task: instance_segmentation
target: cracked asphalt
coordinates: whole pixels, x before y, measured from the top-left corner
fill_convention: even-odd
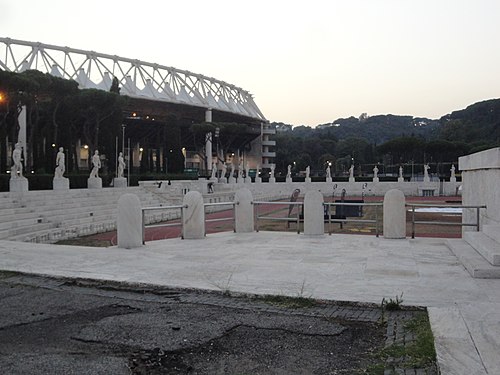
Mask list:
[[[221,293],[170,289],[147,286],[47,278],[27,275],[4,273],[0,275],[0,367],[5,374],[345,374],[355,374],[377,361],[371,355],[385,345],[386,326],[380,323],[381,313],[378,307],[370,305],[322,302],[310,307],[296,308],[263,299],[244,296],[228,296]]]

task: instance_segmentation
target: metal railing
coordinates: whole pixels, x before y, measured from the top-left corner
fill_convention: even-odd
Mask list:
[[[297,222],[297,233],[300,234],[300,214],[301,210],[298,208],[295,218],[291,217],[274,217],[266,215],[259,215],[258,206],[261,205],[272,205],[295,206],[303,206],[303,202],[274,202],[258,201],[254,201],[253,204],[255,208],[254,210],[255,220],[255,226],[256,232],[259,232],[259,220],[263,219],[264,220],[284,221],[289,222]]]
[[[145,243],[145,230],[146,226],[145,215],[146,211],[164,210],[169,209],[180,209],[181,211],[181,218],[180,222],[176,223],[164,224],[158,224],[148,225],[148,228],[161,227],[165,227],[182,226],[182,222],[183,212],[184,208],[187,208],[187,205],[174,205],[172,206],[165,206],[145,207],[141,208],[142,212],[142,240],[143,246]]]
[[[238,204],[237,202],[217,202],[215,203],[204,203],[205,223],[214,222],[218,222],[232,220],[233,222],[233,231],[235,231],[235,223],[234,206]],[[180,221],[173,223],[153,224],[147,225],[147,228],[164,227],[171,227],[178,226],[182,227],[183,219],[184,209],[188,208],[188,205],[173,205],[171,206],[165,206],[145,207],[141,208],[142,212],[142,243],[145,244],[146,215],[146,211],[164,210],[177,209],[181,209]],[[232,206],[233,211],[233,215],[229,217],[210,219],[206,219],[206,208],[212,206]]]
[[[369,223],[374,223],[375,227],[376,237],[379,237],[379,222],[381,217],[379,214],[379,207],[383,207],[383,202],[359,202],[355,203],[343,202],[325,202],[323,205],[327,207],[326,214],[328,221],[329,227],[328,232],[330,236],[332,233],[332,223],[341,223],[341,229],[343,224],[348,222]],[[332,216],[330,213],[330,206],[375,206],[375,219],[371,219],[333,218],[332,220]]]
[[[369,223],[374,223],[375,225],[376,236],[379,237],[379,224],[381,217],[379,214],[379,208],[384,204],[381,202],[375,202],[367,203],[361,202],[357,203],[337,202],[324,202],[326,221],[328,224],[328,234],[332,235],[332,223],[338,223],[343,224],[348,222]],[[301,210],[298,209],[294,217],[289,216],[287,217],[275,217],[267,215],[260,215],[258,211],[258,205],[269,205],[298,206],[303,206],[304,202],[296,202],[286,201],[276,202],[254,201],[253,203],[255,207],[255,221],[256,231],[259,232],[260,224],[260,220],[271,220],[278,221],[295,222],[297,226],[297,233],[300,234],[300,222],[303,221],[303,215],[301,218]],[[375,206],[375,219],[362,219],[332,218],[330,211],[330,206]]]
[[[414,239],[416,231],[415,232],[415,227],[417,224],[434,225],[459,226],[469,226],[476,227],[476,231],[480,231],[480,209],[487,209],[486,205],[466,205],[468,206],[460,205],[454,205],[422,204],[408,204],[407,202],[406,207],[411,207],[411,213],[412,233],[411,238]],[[476,209],[476,222],[472,223],[437,221],[419,221],[415,220],[415,207],[422,207],[445,208],[451,208],[472,209]],[[463,210],[461,214],[463,215]]]

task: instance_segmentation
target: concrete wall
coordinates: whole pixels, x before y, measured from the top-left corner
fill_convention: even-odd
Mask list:
[[[487,210],[481,210],[481,224],[494,225],[500,225],[500,148],[495,148],[459,158],[459,168],[462,172],[463,190],[462,188],[463,205],[487,205]],[[475,210],[469,209],[465,209],[463,215],[463,223],[476,222],[476,214]],[[475,230],[474,228],[468,227],[463,227],[463,231]]]
[[[461,183],[457,182],[443,182],[441,187],[441,182],[426,182],[420,181],[418,182],[328,182],[294,182],[288,183],[284,182],[270,183],[234,184],[222,184],[218,183],[214,184],[213,189],[215,194],[221,194],[233,192],[243,187],[249,188],[256,200],[263,196],[282,196],[286,197],[290,196],[295,189],[300,189],[302,195],[311,190],[320,191],[325,197],[330,196],[334,193],[339,198],[344,188],[348,196],[360,196],[364,193],[367,196],[384,196],[386,192],[392,189],[397,189],[403,192],[407,196],[422,196],[425,190],[433,190],[435,196],[441,195],[450,196],[457,195],[458,189]],[[188,191],[195,190],[207,195],[207,186],[210,181],[206,180],[185,180],[183,181],[173,181],[168,186],[167,181],[163,181],[158,191],[165,192],[169,191],[181,195]],[[158,186],[159,181],[144,181],[139,183],[141,186],[148,187]]]

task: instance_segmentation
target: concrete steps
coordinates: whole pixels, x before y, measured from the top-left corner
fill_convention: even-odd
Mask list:
[[[482,232],[465,232],[463,235],[463,239],[469,244],[491,264],[495,266],[500,266],[500,243],[494,240]]]
[[[26,193],[5,193],[0,196],[0,239],[6,239],[18,241],[52,243],[64,239],[104,232],[116,229],[117,202],[120,196],[125,193],[132,193],[138,196],[143,207],[154,206],[166,206],[172,204],[140,187],[133,187],[124,189],[110,188],[100,190],[78,189],[73,189],[66,191],[30,191]],[[146,223],[152,223],[178,217],[178,213],[171,211],[163,210],[146,213]]]
[[[500,225],[484,225],[481,232],[469,231],[463,233],[463,239],[447,240],[447,244],[450,249],[474,278],[489,278],[500,279]]]
[[[500,267],[492,265],[469,244],[461,239],[447,239],[446,244],[464,266],[473,278],[477,278],[500,279]]]

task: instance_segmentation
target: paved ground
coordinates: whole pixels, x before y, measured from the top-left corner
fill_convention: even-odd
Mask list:
[[[405,323],[427,312],[419,310],[384,311],[377,305],[343,303],[267,297],[228,296],[221,293],[132,286],[114,283],[50,278],[19,274],[0,273],[0,369],[8,375],[25,374],[199,374],[362,374],[370,368],[384,368],[389,364],[377,354],[388,343],[396,342],[406,344],[412,341],[412,333],[404,329]],[[420,374],[436,374],[435,367],[431,365],[421,370]]]
[[[441,239],[391,240],[369,236],[343,235],[307,236],[290,233],[261,232],[245,234],[226,233],[214,234],[202,240],[188,240],[174,239],[151,242],[139,249],[95,248],[6,242],[0,241],[0,269],[48,275],[118,281],[175,287],[233,291],[260,294],[306,295],[321,299],[380,303],[383,298],[393,298],[402,294],[405,304],[428,306],[442,374],[500,374],[500,360],[498,356],[500,344],[500,280],[486,280],[472,279]]]

